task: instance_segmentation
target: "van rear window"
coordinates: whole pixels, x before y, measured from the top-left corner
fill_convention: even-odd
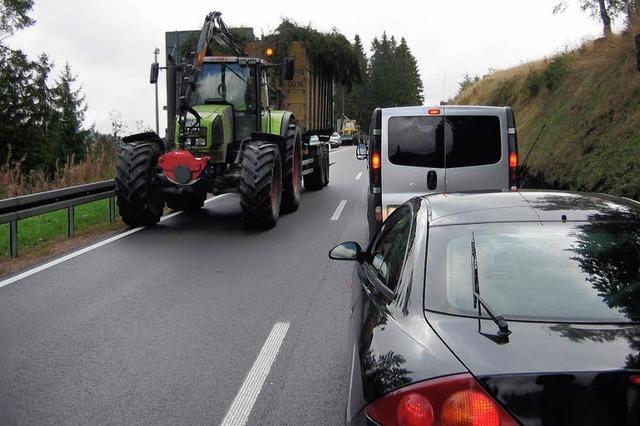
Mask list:
[[[398,165],[421,167],[427,167],[440,168],[444,167],[444,125],[442,117],[417,116],[408,116],[404,117],[393,117],[388,120],[388,152],[391,163]]]
[[[388,154],[390,162],[397,165],[434,168],[454,168],[494,164],[500,161],[502,154],[502,146],[499,116],[455,116],[439,117],[419,116],[391,117],[388,123]]]
[[[446,116],[445,137],[447,147],[446,168],[464,167],[494,164],[500,161],[502,152],[500,122],[498,116]]]

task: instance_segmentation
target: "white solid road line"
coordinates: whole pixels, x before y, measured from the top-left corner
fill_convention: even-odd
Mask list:
[[[360,172],[356,175],[355,180],[357,180],[355,181],[360,180],[361,176],[362,178],[363,172]]]
[[[331,216],[331,221],[335,221],[339,220],[339,218],[347,203],[347,200],[342,200],[337,207],[332,217]]]
[[[57,265],[109,244],[145,229],[145,227],[137,227],[114,236],[105,240],[71,253],[49,262],[4,280],[0,282],[0,288],[16,282]],[[165,216],[160,219],[161,222],[171,219],[183,213],[181,210]],[[206,204],[217,199],[222,196],[220,196],[210,198],[205,201]]]
[[[290,325],[290,322],[278,322],[274,326],[252,367],[244,381],[221,424],[221,426],[244,426],[247,422],[253,406],[254,405],[279,351]]]

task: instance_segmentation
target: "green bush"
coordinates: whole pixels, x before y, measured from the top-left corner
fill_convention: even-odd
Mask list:
[[[562,83],[564,79],[569,73],[569,66],[567,58],[565,55],[560,55],[553,58],[553,59],[549,65],[543,73],[542,77],[546,88],[552,91],[556,90]]]
[[[539,93],[543,83],[543,77],[540,73],[535,71],[536,70],[531,69],[530,72],[525,81],[525,88],[527,89],[527,93],[529,98],[535,98]]]

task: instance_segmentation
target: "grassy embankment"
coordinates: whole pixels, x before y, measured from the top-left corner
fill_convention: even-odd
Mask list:
[[[71,158],[64,164],[57,167],[52,176],[48,176],[39,171],[31,171],[23,174],[20,163],[6,163],[0,166],[0,199],[10,197],[104,180],[112,179],[115,173],[115,153],[104,150],[84,162],[76,163]],[[29,253],[35,249],[45,257],[56,243],[66,238],[67,226],[67,210],[63,210],[23,220],[18,222],[19,254]],[[119,218],[114,225],[108,222],[108,200],[101,200],[76,207],[75,214],[75,235],[80,236],[89,232],[109,231],[123,226]],[[9,248],[8,224],[0,225],[0,263],[8,260]]]
[[[564,52],[551,58],[492,73],[459,95],[451,102],[456,104],[509,105],[513,107],[518,126],[521,162],[544,124],[546,127],[528,162],[528,188],[541,187],[610,193],[640,199],[640,73],[636,68],[634,36],[638,30],[584,44],[576,50]]]

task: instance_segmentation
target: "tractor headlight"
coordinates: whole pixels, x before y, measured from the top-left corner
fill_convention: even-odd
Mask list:
[[[206,138],[197,138],[193,141],[195,142],[194,145],[199,147],[203,147],[207,145],[207,141]]]

